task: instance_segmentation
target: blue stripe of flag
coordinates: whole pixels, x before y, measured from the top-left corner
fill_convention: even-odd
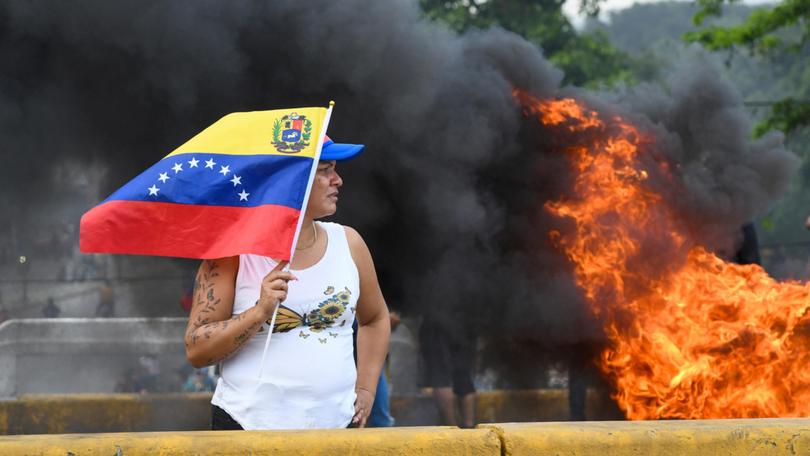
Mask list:
[[[198,154],[190,153],[170,156],[165,158],[139,175],[105,200],[150,201],[200,205],[251,207],[267,204],[282,205],[301,210],[313,159],[306,157],[267,155],[233,155],[204,153]]]

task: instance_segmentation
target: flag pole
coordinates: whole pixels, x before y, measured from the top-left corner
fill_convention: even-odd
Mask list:
[[[289,269],[292,263],[297,243],[300,233],[315,173],[317,169],[326,133],[333,109],[335,105],[334,101],[330,100],[328,108],[323,120],[321,131],[318,137],[318,141],[310,172],[308,183],[303,201],[302,210],[299,216],[297,225],[293,240],[290,249],[289,262],[284,268],[285,271]],[[266,356],[275,323],[278,310],[278,305],[274,311],[271,320],[268,333],[261,360],[257,379],[260,381],[262,376],[265,364]]]
[[[318,138],[318,142],[312,164],[309,177],[308,183],[304,197],[301,215],[298,220],[297,226],[291,247],[290,248],[290,258],[288,266],[284,269],[288,269],[293,260],[297,243],[303,223],[304,215],[310,194],[311,188],[317,168],[324,142],[324,140],[335,102],[330,100],[329,106],[323,120],[322,129]]]

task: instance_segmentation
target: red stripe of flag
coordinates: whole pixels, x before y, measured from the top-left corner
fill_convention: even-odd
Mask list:
[[[278,205],[264,205],[256,207],[209,206],[183,204],[117,200],[104,203],[90,210],[81,218],[81,251],[88,253],[118,253],[208,259],[227,257],[242,253],[257,254],[283,260],[288,260],[300,212],[290,207]]]

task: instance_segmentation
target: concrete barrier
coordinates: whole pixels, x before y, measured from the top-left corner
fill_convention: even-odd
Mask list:
[[[532,390],[504,390],[482,391],[476,395],[476,423],[492,423],[538,421],[565,421],[569,419],[568,391],[563,389],[536,389]],[[589,390],[587,394],[585,414],[589,420],[620,420],[624,418],[622,413],[610,398],[607,392],[599,390]]]
[[[498,432],[502,439],[504,455],[606,456],[628,456],[753,455],[810,455],[810,419],[746,419],[734,420],[653,421],[641,422],[616,421],[612,422],[526,423],[492,424],[480,425],[479,428],[492,429]]]
[[[264,455],[382,455],[501,456],[501,442],[496,431],[489,429],[476,429],[464,430],[446,427],[412,428],[287,431],[209,431],[197,432],[60,435],[0,437],[0,454],[7,456],[37,455],[42,456],[104,456],[119,455],[123,456],[156,455]]]
[[[202,430],[210,429],[210,393],[171,394],[86,394],[64,395],[24,395],[17,399],[0,400],[0,435],[123,432]]]
[[[595,456],[805,455],[810,454],[810,419],[749,419],[733,420],[622,422],[517,423],[480,425],[477,429],[468,430],[446,427],[413,427],[407,428],[288,431],[227,431],[9,436],[0,437],[0,454],[7,456],[32,455],[48,456],[171,455],[335,455],[442,455],[520,456],[524,455]]]
[[[197,393],[191,394],[175,393],[171,394],[41,394],[23,395],[15,399],[0,400],[0,435],[108,432],[136,432],[206,430],[210,428],[210,393]],[[563,390],[528,390],[506,391],[480,391],[476,405],[476,421],[480,423],[530,421],[559,421],[568,419],[567,391]],[[435,400],[429,395],[396,396],[391,399],[391,411],[399,426],[423,426],[440,424]],[[605,396],[591,391],[587,403],[588,417],[603,419],[621,418],[605,407]]]

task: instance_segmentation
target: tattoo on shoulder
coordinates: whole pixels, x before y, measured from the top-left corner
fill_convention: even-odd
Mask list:
[[[216,260],[205,260],[203,267],[201,267],[196,278],[194,288],[194,306],[204,306],[198,310],[202,313],[210,313],[214,311],[217,305],[221,302],[221,298],[218,298],[215,293],[215,288],[213,279],[219,275],[218,269],[220,265]]]

